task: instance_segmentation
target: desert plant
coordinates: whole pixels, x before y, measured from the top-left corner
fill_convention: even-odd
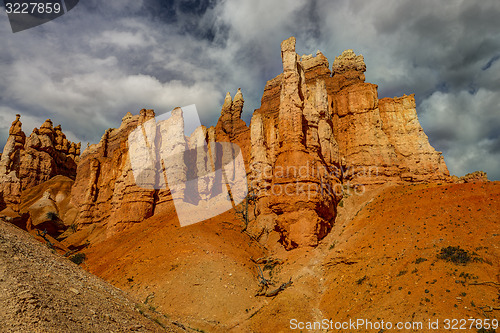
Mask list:
[[[77,254],[70,256],[69,259],[70,260],[76,264],[79,265],[85,261],[86,257],[85,253],[77,253]]]
[[[437,256],[438,259],[442,259],[457,264],[464,264],[464,265],[471,261],[472,259],[471,255],[465,250],[460,248],[460,246],[449,246],[445,248],[441,248],[440,252]]]
[[[46,213],[46,217],[47,219],[52,221],[56,221],[60,219],[58,213],[51,211],[50,211]]]
[[[407,270],[401,270],[397,275],[398,277],[403,275],[407,273]]]
[[[367,278],[366,274],[365,276],[361,278],[356,281],[357,284],[360,285],[367,279]]]
[[[235,211],[238,216],[242,219],[245,225],[242,231],[246,231],[249,221],[250,223],[250,218],[249,209],[250,205],[253,205],[253,213],[254,219],[256,216],[256,202],[257,196],[256,192],[253,188],[249,188],[248,193],[246,197],[240,205],[240,208],[235,208]]]
[[[44,230],[41,234],[39,230],[36,230],[38,236],[42,237],[46,242],[47,246],[51,249],[54,249],[54,247],[51,241],[47,237],[47,231],[45,228]]]
[[[427,261],[427,259],[422,257],[420,257],[415,260],[415,264],[419,264],[423,262]]]

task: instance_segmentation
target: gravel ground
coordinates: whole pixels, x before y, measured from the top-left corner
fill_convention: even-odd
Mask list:
[[[0,332],[151,332],[178,331],[177,327],[163,324],[163,328],[140,314],[135,305],[123,292],[97,277],[90,274],[69,260],[53,252],[44,244],[37,241],[28,233],[6,222],[0,220]]]

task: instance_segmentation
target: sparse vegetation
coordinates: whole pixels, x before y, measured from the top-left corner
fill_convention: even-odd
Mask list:
[[[415,264],[419,264],[423,262],[427,261],[427,259],[422,257],[420,257],[415,260]]]
[[[50,249],[54,249],[54,246],[50,240],[50,239],[47,238],[47,231],[45,228],[44,231],[40,233],[40,231],[38,230],[36,231],[38,236],[42,237],[46,242],[46,244]]]
[[[77,253],[77,254],[70,256],[69,259],[70,260],[76,264],[79,265],[83,263],[85,261],[86,257],[85,253]]]
[[[401,276],[407,273],[407,270],[401,270],[398,274],[397,276]]]
[[[46,218],[49,220],[54,221],[58,221],[60,219],[58,213],[51,211],[50,211],[46,213]]]
[[[263,270],[263,271],[268,270],[272,271],[278,264],[281,264],[281,261],[279,260],[271,259],[264,265]]]
[[[460,246],[449,246],[445,248],[441,248],[440,252],[437,256],[438,259],[440,259],[455,263],[456,264],[465,264],[469,263],[472,259],[471,255],[465,250],[460,248]]]
[[[366,274],[365,276],[361,278],[356,281],[357,284],[360,285],[367,279],[367,278]]]
[[[477,279],[479,278],[475,275],[469,273],[463,272],[461,272],[459,276],[459,277],[463,277],[465,279]]]
[[[246,231],[246,230],[250,221],[249,206],[253,204],[253,216],[255,219],[256,213],[256,203],[257,195],[254,189],[249,187],[248,192],[248,193],[246,197],[240,205],[240,207],[235,209],[236,214],[242,219],[245,225],[243,229],[242,228],[242,232]]]

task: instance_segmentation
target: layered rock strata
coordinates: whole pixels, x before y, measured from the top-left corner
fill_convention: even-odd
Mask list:
[[[260,108],[255,111],[251,123],[251,188],[258,193],[257,207],[258,217],[248,228],[256,238],[263,238],[273,230],[279,230],[282,241],[287,248],[316,244],[328,231],[331,221],[335,216],[334,206],[342,189],[349,188],[361,189],[386,183],[450,181],[449,174],[441,154],[432,148],[418,121],[413,95],[400,97],[378,99],[377,85],[365,82],[366,67],[363,56],[357,55],[350,49],[335,58],[330,71],[328,60],[319,50],[315,56],[309,55],[297,56],[294,49],[295,39],[291,38],[282,43],[283,73],[266,83]],[[327,171],[329,179],[325,181],[320,177],[320,182],[340,191],[335,192],[327,199],[313,196],[309,203],[316,214],[311,214],[299,204],[300,196],[280,196],[273,193],[277,185],[302,182],[299,175],[276,176],[276,171],[284,167],[308,169],[302,165],[313,161]],[[295,217],[281,218],[288,209]],[[298,220],[308,221],[301,228]],[[304,182],[315,183],[317,179]],[[321,205],[315,207],[314,202]]]
[[[139,222],[152,215],[156,205],[167,200],[167,194],[162,192],[143,188],[137,186],[129,160],[128,134],[138,127],[137,126],[155,117],[154,111],[143,109],[139,115],[132,116],[131,112],[123,117],[121,125],[118,129],[108,129],[102,137],[99,143],[88,147],[82,154],[78,166],[76,179],[72,188],[71,201],[79,211],[77,221],[79,225],[94,224],[105,224],[112,230],[119,230],[114,227],[122,222]]]
[[[292,37],[281,44],[283,68],[278,116],[271,119],[265,128],[259,109],[253,116],[251,125],[252,141],[252,188],[256,190],[258,215],[256,223],[250,226],[250,231],[257,237],[261,236],[261,228],[268,231],[274,227],[280,232],[282,244],[288,249],[300,246],[314,246],[331,228],[335,215],[335,209],[339,196],[335,194],[335,185],[339,184],[339,180],[329,167],[338,163],[338,149],[333,134],[332,125],[328,111],[328,99],[324,80],[320,78],[307,84],[305,78],[305,72],[295,51],[295,38]]]
[[[248,129],[240,117],[243,104],[242,94],[239,90],[233,102],[229,94],[222,109],[221,118],[216,128],[197,127],[190,135],[186,137],[183,110],[175,108],[167,119],[162,115],[157,119],[153,110],[141,110],[139,115],[128,114],[123,118],[120,128],[107,130],[98,144],[89,146],[82,154],[72,192],[72,201],[79,211],[77,221],[81,226],[94,223],[104,225],[109,232],[117,232],[130,223],[140,222],[149,217],[170,207],[169,203],[173,200],[181,226],[197,222],[232,208],[232,202],[227,200],[231,189],[243,189],[245,191],[234,190],[231,194],[234,202],[239,203],[246,195],[246,174],[243,158],[237,146],[231,143],[217,143],[217,141],[236,141],[248,135]]]
[[[250,140],[250,129],[241,118],[244,102],[243,96],[240,88],[238,88],[233,100],[229,92],[227,93],[224,101],[219,119],[214,129],[215,139],[218,142],[231,142],[237,144],[243,153],[243,157],[247,167],[250,160],[250,152],[251,148],[249,144]]]
[[[139,115],[126,114],[119,129],[108,129],[98,144],[89,146],[79,158],[79,146],[66,139],[59,126],[53,127],[49,119],[27,138],[22,131],[19,116],[12,125],[8,142],[1,157],[0,173],[4,204],[15,209],[22,188],[33,186],[59,173],[74,178],[76,163],[79,159],[75,182],[72,188],[71,201],[78,211],[76,222],[82,225],[100,224],[112,231],[119,231],[125,223],[141,221],[168,208],[173,199],[180,220],[200,221],[235,206],[246,194],[246,172],[249,177],[248,189],[256,206],[256,218],[246,227],[250,234],[264,242],[276,230],[281,242],[288,249],[303,246],[315,246],[330,231],[336,215],[336,206],[345,189],[371,187],[386,183],[451,181],[442,156],[432,148],[418,121],[414,95],[378,99],[377,85],[365,82],[366,65],[363,57],[348,49],[335,59],[330,67],[328,59],[319,51],[314,55],[298,56],[295,51],[295,41],[293,37],[281,43],[283,73],[267,82],[259,109],[255,110],[249,128],[241,118],[244,102],[240,88],[233,97],[228,93],[222,106],[220,117],[215,127],[199,126],[189,137],[185,134],[183,111],[175,108],[168,120],[158,122],[153,110],[141,110]],[[463,181],[486,178],[477,174]]]
[[[61,175],[74,179],[76,175],[76,170],[80,152],[80,143],[76,144],[68,141],[60,126],[53,127],[52,121],[48,118],[39,129],[35,128],[28,138],[22,130],[22,124],[20,120],[20,115],[16,115],[16,119],[12,124],[9,131],[9,136],[0,159],[0,190],[3,202],[0,208],[9,208],[15,212],[19,211],[19,205],[22,192],[44,182],[57,175]]]

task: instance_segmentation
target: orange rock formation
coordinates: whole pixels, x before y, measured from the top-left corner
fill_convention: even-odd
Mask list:
[[[191,203],[203,200],[209,203],[216,179],[208,172],[215,166],[228,163],[235,153],[231,148],[215,147],[214,142],[226,141],[234,143],[241,148],[249,181],[248,187],[256,205],[256,216],[247,227],[248,232],[265,244],[272,233],[288,249],[305,246],[314,246],[329,233],[335,220],[337,205],[346,189],[372,187],[387,183],[452,181],[441,154],[432,148],[418,121],[413,95],[378,100],[377,85],[365,82],[365,59],[349,49],[336,57],[330,69],[329,60],[322,54],[298,56],[295,51],[295,38],[291,37],[281,44],[283,73],[267,82],[259,109],[255,110],[249,128],[241,118],[244,101],[240,88],[233,98],[227,93],[217,126],[209,128],[199,127],[189,138],[184,135],[182,112],[175,109],[169,122],[180,128],[174,133],[160,126],[155,145],[183,151],[179,156],[163,162],[162,168],[178,178],[174,189],[138,186],[132,169],[129,150],[128,135],[140,125],[144,131],[155,115],[153,110],[141,110],[140,115],[126,114],[119,129],[108,129],[98,144],[90,146],[78,158],[80,146],[68,141],[58,125],[54,129],[49,119],[26,139],[18,117],[13,123],[0,165],[1,188],[5,204],[15,210],[22,189],[34,186],[58,174],[76,178],[72,190],[71,201],[78,211],[76,222],[82,226],[96,224],[103,226],[110,232],[118,232],[129,223],[139,222],[166,209],[173,196],[186,197],[186,181],[198,176],[197,182],[189,185],[199,190],[195,197],[185,199]],[[155,159],[152,163],[157,170],[161,163]],[[150,183],[158,183],[158,175]],[[207,149],[213,149],[209,159]]]
[[[449,174],[441,154],[432,148],[418,121],[413,95],[379,100],[376,85],[364,82],[366,66],[363,57],[350,50],[345,51],[334,60],[331,71],[326,57],[319,51],[315,57],[308,55],[300,57],[295,53],[295,38],[282,42],[283,73],[268,82],[265,88],[261,106],[252,116],[251,131],[252,152],[251,157],[251,185],[258,193],[257,207],[259,215],[249,229],[255,237],[262,238],[275,228],[281,232],[281,239],[287,248],[305,245],[313,245],[326,235],[335,217],[335,206],[345,187],[357,187],[372,186],[387,183],[449,181]],[[290,188],[291,183],[296,187],[307,184],[307,191],[301,192],[307,199],[298,195],[284,194],[283,186]],[[277,175],[284,169],[301,171],[310,178],[303,179],[297,174]],[[319,192],[313,191],[319,186]]]
[[[28,138],[22,130],[22,124],[20,120],[20,115],[16,115],[16,120],[12,123],[9,133],[9,137],[3,151],[0,163],[0,193],[2,193],[3,203],[0,203],[1,208],[8,208],[15,212],[19,211],[20,199],[22,192],[44,182],[57,175],[62,175],[74,179],[76,175],[76,167],[79,159],[80,149],[80,143],[76,144],[67,140],[59,125],[54,128],[50,119],[46,120],[39,129],[35,128]]]

